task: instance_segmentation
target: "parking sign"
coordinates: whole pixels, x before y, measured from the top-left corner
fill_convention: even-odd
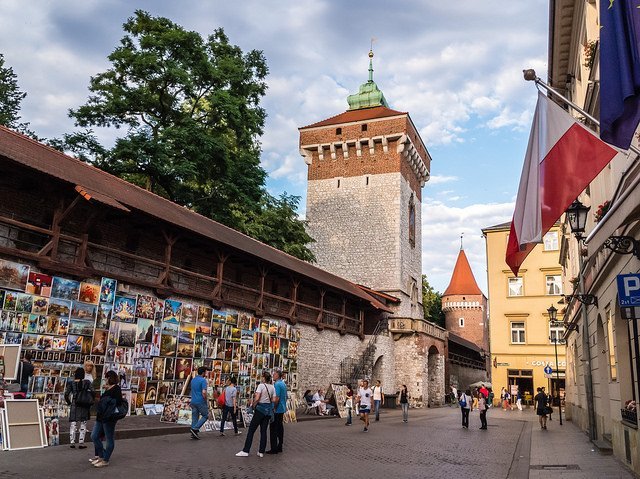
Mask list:
[[[618,295],[620,307],[627,308],[640,306],[640,274],[623,274],[617,276]]]

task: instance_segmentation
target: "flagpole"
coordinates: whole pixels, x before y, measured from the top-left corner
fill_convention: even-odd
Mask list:
[[[527,81],[532,81],[543,88],[549,93],[558,98],[575,110],[591,121],[597,126],[599,127],[601,122],[573,102],[571,101],[549,85],[540,79],[534,69],[528,69],[523,71],[524,79]],[[631,144],[629,150],[640,156],[640,149]],[[612,145],[611,146],[619,151],[624,151]]]

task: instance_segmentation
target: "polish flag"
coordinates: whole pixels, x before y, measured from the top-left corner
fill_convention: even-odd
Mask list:
[[[611,160],[618,152],[602,141],[559,106],[539,91],[538,98],[517,197],[506,253],[506,262],[516,276],[520,267],[527,256],[562,215],[568,207]]]

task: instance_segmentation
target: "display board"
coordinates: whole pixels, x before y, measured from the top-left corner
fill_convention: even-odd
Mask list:
[[[325,396],[325,400],[330,400],[333,405],[337,408],[338,414],[341,418],[347,418],[347,410],[345,406],[347,395],[347,386],[343,384],[338,384],[332,383],[329,387]]]
[[[44,409],[51,443],[55,443],[58,432],[57,421],[68,416],[69,410],[63,397],[66,384],[73,376],[75,370],[89,360],[94,363],[94,390],[99,391],[104,385],[102,379],[106,371],[113,370],[119,375],[121,388],[129,403],[131,414],[159,413],[159,409],[150,405],[163,405],[169,397],[190,395],[190,380],[201,365],[210,368],[207,378],[212,387],[221,387],[231,375],[237,379],[239,407],[245,406],[259,383],[263,371],[280,367],[293,391],[297,385],[297,355],[301,332],[286,321],[266,317],[258,318],[248,311],[228,308],[213,309],[211,304],[185,296],[162,299],[153,295],[151,291],[105,277],[81,280],[45,274],[28,265],[0,259],[0,342],[22,350],[17,359],[27,351],[31,353],[35,370],[28,386],[27,397],[37,399]],[[186,422],[188,407],[179,419]]]
[[[38,400],[5,400],[5,407],[0,410],[3,416],[2,423],[3,449],[8,450],[14,450],[36,448],[41,448],[47,446],[47,440],[44,421],[44,412],[38,405]]]
[[[7,381],[14,381],[18,380],[21,348],[21,344],[6,344],[2,343],[0,346],[0,354],[3,358],[4,366],[4,373],[2,378]]]

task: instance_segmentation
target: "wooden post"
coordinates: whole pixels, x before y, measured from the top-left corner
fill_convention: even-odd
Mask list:
[[[264,312],[264,292],[265,280],[268,273],[268,269],[264,267],[260,267],[260,288],[258,301],[256,303],[255,307],[256,313],[261,314]]]
[[[160,284],[164,286],[168,286],[170,282],[170,273],[172,253],[172,249],[178,238],[171,235],[169,235],[163,228],[162,233],[165,239],[164,269],[164,270],[158,279]]]
[[[341,315],[342,315],[339,327],[340,327],[340,331],[341,335],[346,333],[345,327],[346,315],[346,298],[343,296]]]
[[[292,303],[291,307],[289,311],[289,317],[292,324],[296,324],[297,320],[296,314],[297,306],[297,292],[300,282],[293,279],[292,281],[293,285],[292,298]]]
[[[213,290],[212,295],[214,300],[220,301],[222,298],[222,289],[224,268],[224,264],[229,256],[218,252],[218,259],[216,275],[216,285]]]
[[[324,326],[322,322],[323,321],[324,311],[324,297],[326,293],[326,291],[322,288],[320,288],[320,304],[319,306],[320,310],[318,315],[317,322],[316,326],[318,330],[320,330],[324,329]]]

